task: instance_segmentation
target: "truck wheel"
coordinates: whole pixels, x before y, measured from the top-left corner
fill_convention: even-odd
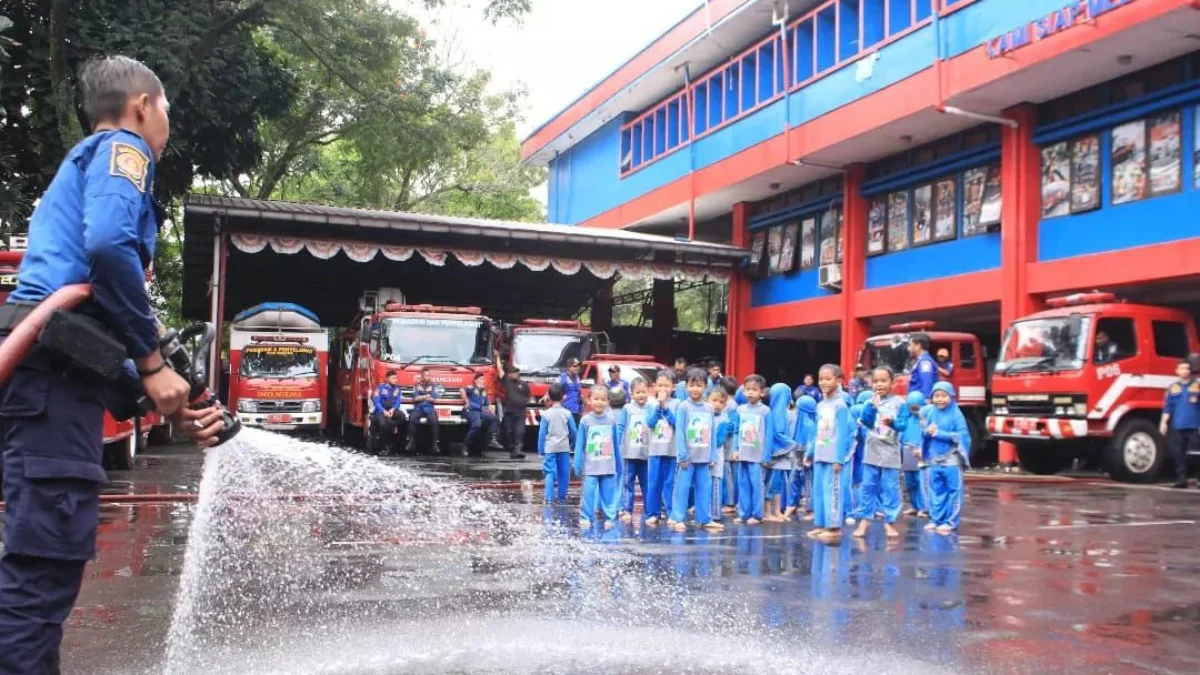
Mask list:
[[[148,442],[153,445],[166,445],[172,443],[173,431],[173,427],[170,421],[164,420],[162,424],[152,426],[149,431]]]
[[[106,468],[111,470],[128,471],[133,469],[136,457],[142,449],[142,434],[139,425],[135,424],[133,432],[125,439],[104,445],[104,457]]]
[[[1021,469],[1036,475],[1054,475],[1067,466],[1067,461],[1057,448],[1047,443],[1019,443],[1017,447],[1019,465]]]
[[[1137,418],[1124,421],[1118,429],[1111,444],[1105,449],[1109,473],[1116,479],[1127,482],[1142,483],[1152,482],[1159,477],[1166,458],[1166,442],[1159,434],[1153,423],[1147,420]]]

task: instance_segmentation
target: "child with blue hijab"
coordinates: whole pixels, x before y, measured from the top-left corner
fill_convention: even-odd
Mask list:
[[[908,392],[906,401],[909,411],[909,422],[901,433],[901,441],[903,456],[901,469],[904,475],[904,483],[909,500],[910,508],[905,511],[905,515],[927,517],[928,513],[927,493],[922,468],[924,461],[922,449],[924,445],[923,438],[923,421],[921,417],[921,410],[927,404],[924,395],[918,391]]]
[[[793,438],[797,445],[796,452],[797,457],[803,457],[811,446],[816,432],[816,399],[803,394],[796,402],[797,418],[793,433]],[[793,472],[792,483],[792,500],[785,515],[789,517],[800,509],[802,499],[805,492],[804,488],[809,476],[803,461],[797,461]]]
[[[927,442],[926,455],[931,466],[930,485],[932,496],[931,521],[925,529],[935,529],[939,534],[948,535],[956,531],[961,521],[961,512],[963,488],[963,468],[969,465],[971,438],[965,419],[956,402],[954,388],[949,382],[939,382],[933,386],[932,406],[926,406],[924,437]]]
[[[771,386],[768,396],[768,402],[772,419],[772,436],[769,440],[769,456],[764,458],[766,494],[765,520],[775,522],[784,522],[783,509],[788,508],[791,498],[791,473],[793,466],[793,451],[796,446],[792,431],[794,426],[789,418],[789,412],[792,400],[791,389],[787,384],[778,383]]]

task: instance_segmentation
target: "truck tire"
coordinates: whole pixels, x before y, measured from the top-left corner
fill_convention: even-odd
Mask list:
[[[1155,481],[1160,475],[1167,456],[1166,442],[1152,422],[1145,419],[1133,418],[1122,422],[1113,438],[1112,442],[1106,447],[1106,462],[1109,473],[1117,480],[1135,483],[1149,483]]]
[[[143,436],[141,430],[140,420],[135,420],[133,432],[127,438],[104,445],[104,460],[105,468],[110,470],[127,471],[132,470],[137,456],[143,450]]]
[[[1019,465],[1022,470],[1037,475],[1053,475],[1066,468],[1068,461],[1060,451],[1051,443],[1017,443],[1017,450]]]
[[[167,445],[171,443],[173,438],[173,424],[168,420],[164,420],[162,424],[152,426],[148,433],[148,443],[152,445]]]

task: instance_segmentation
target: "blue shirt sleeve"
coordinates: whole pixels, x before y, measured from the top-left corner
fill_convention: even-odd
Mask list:
[[[775,436],[775,432],[773,416],[769,410],[762,418],[764,427],[763,437],[764,449],[764,462],[770,460],[773,450],[773,440]]]
[[[624,438],[624,432],[628,425],[629,409],[626,407],[621,409],[620,413],[617,417],[615,427],[616,441],[614,445],[616,449]],[[620,461],[618,458],[618,465]]]
[[[835,422],[839,430],[838,436],[839,440],[838,456],[842,458],[841,463],[846,463],[852,459],[852,455],[856,442],[856,426],[852,419],[848,408],[843,407],[839,409]]]
[[[614,459],[615,465],[615,474],[619,477],[624,469],[623,464],[620,444],[622,436],[620,429],[623,428],[623,425],[614,425],[612,430],[613,436]]]
[[[142,248],[148,246],[147,256],[153,257],[153,239],[144,231],[153,218],[149,196],[144,192],[150,188],[153,170],[149,149],[142,140],[129,134],[116,134],[99,145],[86,169],[85,176],[83,215],[84,243],[91,263],[90,278],[93,299],[109,317],[109,324],[128,349],[130,358],[142,358],[158,350],[158,323],[151,309],[150,299],[145,284],[145,273],[142,261]],[[145,161],[140,186],[122,170],[113,153],[137,163],[137,151]]]
[[[578,429],[573,415],[567,415],[568,425],[569,439],[572,445],[574,444],[578,435]]]
[[[688,415],[686,410],[681,410],[677,408],[675,413],[673,422],[677,461],[684,462],[688,460],[688,453],[686,445],[686,420]]]
[[[381,385],[376,388],[374,396],[372,398],[372,413],[376,412],[380,412],[384,410],[382,403],[383,385]]]
[[[540,420],[537,444],[537,451],[540,457],[545,455],[545,441],[548,427],[547,416],[543,415]]]
[[[576,475],[582,475],[584,463],[584,450],[586,431],[586,425],[581,423],[575,439],[575,457],[574,466]]]

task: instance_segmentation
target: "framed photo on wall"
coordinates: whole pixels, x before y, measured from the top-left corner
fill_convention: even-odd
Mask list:
[[[893,252],[909,248],[908,191],[900,191],[888,194],[888,243],[887,250]]]
[[[987,176],[979,225],[984,227],[987,232],[997,229],[1001,222],[1002,210],[1001,172],[999,163],[994,163],[986,168]]]
[[[1111,151],[1112,175],[1112,204],[1117,205],[1140,200],[1146,197],[1146,120],[1137,120],[1114,128],[1111,133],[1112,142]]]
[[[812,269],[816,264],[816,226],[817,222],[815,218],[808,218],[801,222],[800,270]]]
[[[764,254],[766,247],[767,232],[764,230],[760,230],[753,233],[751,241],[751,248],[748,273],[753,277],[761,276]]]
[[[780,273],[780,263],[782,250],[783,228],[779,226],[769,228],[767,242],[769,272],[770,276]]]
[[[780,273],[787,273],[793,271],[796,265],[796,254],[800,224],[797,222],[793,222],[784,226],[783,230],[779,269]]]
[[[962,236],[967,237],[984,232],[981,222],[985,190],[987,179],[987,167],[978,167],[966,170],[963,174],[963,221]]]
[[[837,248],[836,244],[837,232],[837,213],[831,209],[822,213],[821,220],[820,265],[826,265],[833,264],[836,260]]]
[[[1041,218],[1046,219],[1070,214],[1071,170],[1068,142],[1061,142],[1042,148],[1041,177]]]
[[[1094,134],[1075,139],[1071,144],[1071,184],[1070,213],[1080,213],[1098,208],[1100,201],[1100,136]]]
[[[1150,194],[1157,195],[1172,193],[1182,188],[1181,125],[1180,113],[1177,111],[1151,118],[1149,129],[1149,147],[1150,167],[1149,172]]]
[[[877,197],[869,203],[867,235],[867,256],[878,255],[886,252],[887,244],[886,240],[887,234],[887,202],[885,197]]]
[[[957,178],[951,177],[940,180],[935,184],[934,237],[935,241],[942,241],[954,239],[957,234],[957,217],[958,213],[957,192]]]
[[[931,183],[913,189],[913,222],[912,245],[916,246],[932,242],[933,234],[932,228],[933,206],[933,187]]]

